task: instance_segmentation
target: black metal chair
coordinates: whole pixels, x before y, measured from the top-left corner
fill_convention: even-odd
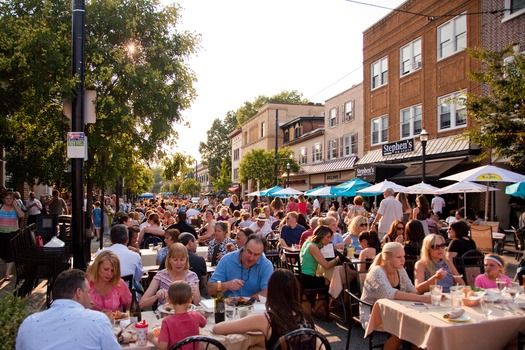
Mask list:
[[[518,350],[525,350],[525,332],[519,332],[518,335]]]
[[[162,247],[163,243],[163,238],[159,236],[151,235],[148,234],[143,241],[142,245],[141,243],[141,248],[144,249],[148,248],[149,244],[158,245],[160,244]]]
[[[190,336],[174,344],[169,350],[179,350],[183,349],[187,350],[189,349],[194,350],[205,349],[203,350],[211,349],[215,348],[210,348],[210,344],[220,350],[227,350],[225,346],[216,339],[204,336]],[[190,344],[191,348],[185,346]]]
[[[474,286],[475,278],[480,274],[484,273],[484,254],[477,250],[469,250],[460,257],[457,256],[453,258],[453,262],[459,273],[462,274],[467,285]]]
[[[290,332],[280,337],[278,342],[274,346],[273,350],[316,350],[314,349],[320,350],[322,349],[327,350],[331,350],[331,346],[326,337],[317,331],[313,329],[307,328],[301,328]]]

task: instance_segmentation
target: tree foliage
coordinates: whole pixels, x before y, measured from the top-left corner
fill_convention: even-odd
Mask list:
[[[174,180],[180,178],[185,175],[192,170],[192,165],[194,164],[194,160],[191,156],[180,153],[176,153],[169,158],[166,158],[163,162],[164,169],[162,173],[162,177],[167,180]]]
[[[86,2],[86,59],[85,88],[97,91],[96,109],[97,121],[85,129],[89,142],[89,157],[86,167],[86,174],[99,188],[123,175],[127,184],[133,167],[137,162],[148,165],[150,161],[160,161],[165,156],[162,145],[174,146],[176,139],[174,124],[183,122],[180,111],[188,108],[195,95],[193,84],[196,78],[185,61],[199,48],[199,37],[191,33],[178,31],[179,9],[177,5],[160,6],[158,0],[100,0]],[[9,130],[0,141],[6,146],[8,157],[7,171],[20,174],[20,180],[31,183],[37,177],[39,182],[50,184],[62,179],[68,166],[65,156],[66,131],[70,129],[69,123],[62,113],[61,101],[65,97],[71,97],[74,81],[71,77],[71,2],[38,0],[14,0],[0,3],[0,93],[2,108],[0,112],[2,130]]]
[[[289,162],[291,172],[297,172],[300,168],[296,161],[290,157],[293,153],[288,147],[279,149],[277,159],[276,159],[274,150],[254,149],[245,154],[241,161],[239,169],[239,179],[241,183],[246,183],[250,180],[259,183],[260,188],[268,188],[275,185],[275,163],[278,167],[278,183],[283,184],[285,180],[281,176],[287,172],[286,166]]]
[[[226,192],[232,183],[231,181],[232,177],[231,170],[231,162],[229,162],[225,159],[223,159],[219,173],[219,177],[215,179],[212,179],[213,187],[215,191],[221,191],[221,190]]]
[[[513,51],[512,47],[508,47],[500,52],[496,52],[479,49],[469,50],[470,55],[482,63],[480,71],[470,73],[471,80],[482,83],[485,91],[487,87],[488,92],[480,95],[469,93],[467,100],[467,108],[469,115],[473,116],[480,127],[468,130],[465,135],[473,142],[490,151],[485,156],[495,155],[501,157],[509,157],[511,165],[520,168],[525,166],[525,56]]]
[[[191,178],[186,178],[180,185],[178,191],[179,194],[188,195],[192,195],[200,193],[201,187],[200,183],[197,181]]]
[[[311,101],[305,99],[301,93],[295,90],[291,91],[286,91],[286,90],[270,97],[265,96],[261,95],[255,98],[253,102],[246,101],[243,106],[237,109],[236,114],[237,122],[239,126],[252,117],[257,114],[258,110],[266,103],[280,103],[301,104],[305,104]]]

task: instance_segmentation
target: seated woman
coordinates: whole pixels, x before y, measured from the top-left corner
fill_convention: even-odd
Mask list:
[[[211,209],[207,209],[205,212],[205,220],[206,222],[204,226],[199,230],[198,235],[198,240],[201,245],[207,245],[214,235],[215,224],[215,220],[214,211]]]
[[[344,244],[348,247],[353,247],[356,252],[362,250],[359,244],[358,237],[361,232],[368,230],[368,219],[365,217],[359,215],[354,217],[351,222],[349,226],[349,231],[343,236]]]
[[[470,250],[476,250],[476,243],[469,236],[469,229],[468,224],[464,221],[458,221],[451,224],[448,229],[448,238],[451,239],[448,248],[446,255],[448,260],[453,261],[453,258],[457,256],[461,257],[464,253]]]
[[[302,272],[302,288],[322,288],[330,282],[322,276],[317,276],[317,270],[319,264],[326,270],[332,268],[338,264],[340,260],[339,256],[330,261],[327,261],[322,254],[320,249],[329,243],[332,237],[332,231],[330,228],[319,223],[313,234],[302,246],[299,255]],[[325,307],[320,301],[312,311],[317,314],[322,314],[320,308]],[[319,222],[323,220],[320,218]]]
[[[227,221],[217,221],[215,224],[215,238],[210,241],[209,244],[207,256],[207,260],[211,262],[211,266],[216,266],[218,262],[223,256],[229,252],[237,249],[236,242],[230,238],[229,225]]]
[[[452,262],[445,258],[445,251],[446,243],[442,236],[434,234],[429,234],[423,241],[423,246],[421,250],[420,258],[415,265],[415,285],[418,293],[428,292],[430,285],[441,285],[443,288],[443,292],[449,292],[452,285],[465,285],[464,281],[460,276],[456,268]]]
[[[493,254],[489,254],[485,256],[484,261],[485,273],[477,276],[475,280],[475,286],[482,288],[497,288],[496,279],[501,279],[505,281],[507,287],[511,285],[512,280],[508,276],[504,274],[505,264],[503,260],[499,255]]]
[[[384,243],[393,242],[397,242],[402,243],[404,240],[404,236],[403,236],[405,228],[405,224],[400,220],[394,220],[394,221],[391,226],[389,231],[384,237],[382,241],[383,245]]]
[[[325,218],[318,218],[318,225],[328,226],[333,233],[330,241],[334,246],[334,248],[339,249],[344,249],[344,239],[338,231],[338,226],[337,212],[329,212]]]
[[[253,314],[246,317],[231,321],[222,322],[213,326],[213,333],[223,335],[244,333],[252,331],[257,332],[261,332],[265,338],[266,349],[273,349],[278,342],[280,337],[294,330],[301,328],[315,328],[314,322],[310,314],[303,308],[300,298],[300,287],[293,273],[287,270],[281,269],[276,269],[272,274],[268,282],[268,291],[266,303],[266,311],[262,314]]]
[[[406,255],[415,256],[419,256],[423,243],[425,237],[424,228],[420,221],[416,220],[411,220],[406,224],[404,234],[404,247]]]
[[[402,300],[430,303],[430,296],[418,295],[416,289],[410,280],[404,268],[405,254],[402,244],[395,242],[391,242],[384,245],[381,253],[377,255],[366,277],[363,288],[362,300],[373,305],[379,299],[384,298]],[[398,337],[391,335],[384,345],[383,349],[398,349],[402,342]],[[362,306],[360,312],[360,318],[364,328],[366,328],[371,310],[366,306]]]
[[[151,236],[157,236],[163,239],[164,237],[164,231],[161,226],[159,215],[155,213],[153,213],[148,216],[147,222],[149,226],[142,229],[139,234],[138,241],[140,244],[141,248],[145,248],[144,243],[147,238]]]
[[[166,229],[164,239],[165,247],[163,247],[157,251],[156,262],[157,265],[159,265],[159,269],[161,270],[165,268],[165,260],[170,246],[175,243],[178,242],[178,238],[181,232],[177,229]]]
[[[359,261],[361,262],[358,266],[358,271],[366,271],[368,263],[364,264],[367,260],[372,261],[381,250],[381,246],[377,232],[373,231],[364,231],[359,234],[359,244],[363,249],[359,255]]]
[[[90,289],[89,294],[93,303],[92,309],[102,311],[120,311],[129,309],[131,302],[131,293],[127,284],[120,277],[120,262],[118,257],[113,251],[105,250],[99,253],[92,264],[88,267],[87,272],[88,281]]]
[[[201,298],[199,290],[199,278],[196,273],[189,270],[189,260],[187,248],[180,243],[175,243],[170,246],[166,259],[166,269],[159,271],[154,277],[139,303],[141,309],[149,307],[157,300],[159,305],[164,304],[167,300],[167,291],[172,282],[177,281],[184,281],[191,285],[193,297],[193,303],[198,305]]]

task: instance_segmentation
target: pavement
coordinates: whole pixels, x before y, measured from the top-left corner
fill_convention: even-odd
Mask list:
[[[319,318],[314,319],[318,331],[325,335],[331,344],[333,350],[339,350],[346,349],[347,327],[343,319],[342,309],[339,305],[332,314],[332,319],[329,321]],[[28,297],[30,310],[35,311],[39,311],[45,309],[45,301],[46,281],[44,280],[36,287],[32,294]],[[355,350],[368,349],[368,339],[363,339],[364,331],[360,325],[355,325],[352,330],[352,335],[350,344],[350,348]],[[504,255],[503,258],[507,264],[507,275],[514,278],[518,263],[512,255]],[[0,280],[0,299],[2,296],[3,292],[11,293],[14,290],[16,277],[12,277],[11,281]],[[93,240],[91,243],[91,253],[96,252],[99,248],[100,243]],[[0,261],[0,276],[4,276],[5,268],[5,264]],[[109,246],[110,244],[108,236],[104,235],[104,246]],[[377,334],[378,342],[386,338],[386,334]]]

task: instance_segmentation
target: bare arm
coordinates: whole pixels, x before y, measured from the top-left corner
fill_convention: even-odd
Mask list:
[[[415,278],[415,286],[418,293],[421,294],[429,291],[430,285],[437,284],[438,281],[446,276],[446,272],[442,269],[439,270],[432,276],[427,280],[425,280],[425,265],[423,261],[420,260],[416,262],[415,267],[414,280]]]
[[[159,289],[159,284],[157,280],[153,279],[150,284],[148,288],[142,297],[139,303],[140,309],[144,309],[152,305],[155,301],[159,299],[160,294],[164,293],[166,295],[166,291],[162,290]]]
[[[339,256],[329,262],[325,259],[320,250],[318,246],[314,244],[310,244],[308,247],[308,250],[310,253],[319,264],[326,270],[327,270],[334,267],[335,266],[339,263]]]
[[[243,318],[231,321],[223,322],[216,324],[213,328],[213,333],[225,335],[230,334],[240,334],[245,333],[251,331],[258,331],[264,333],[265,339],[269,339],[271,335],[271,329],[269,326],[268,320],[264,314],[255,314]]]

